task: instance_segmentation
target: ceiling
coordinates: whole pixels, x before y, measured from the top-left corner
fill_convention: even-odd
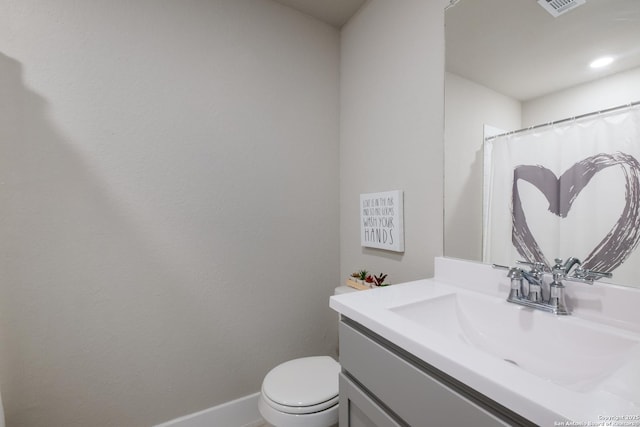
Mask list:
[[[274,0],[277,2],[293,8],[318,19],[337,28],[342,27],[367,0]]]
[[[446,66],[447,70],[521,101],[527,100],[619,72],[640,67],[640,0],[588,0],[585,4],[555,18],[538,5],[536,0],[460,0],[445,13],[446,51]],[[367,0],[274,0],[338,28],[345,24]],[[606,69],[592,70],[587,66],[595,57],[612,54],[617,60]]]
[[[527,100],[565,88],[597,79],[609,74],[640,67],[640,0],[588,0],[585,4],[554,18],[533,0],[462,0],[446,11],[446,66],[449,71],[522,101]],[[603,55],[615,56],[616,60],[610,67],[596,71],[587,66],[592,60]]]

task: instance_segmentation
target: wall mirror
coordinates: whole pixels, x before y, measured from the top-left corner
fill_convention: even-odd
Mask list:
[[[446,56],[445,111],[445,197],[444,252],[446,256],[489,262],[493,260],[483,258],[483,189],[484,175],[490,172],[485,166],[484,137],[488,125],[503,131],[511,131],[578,116],[640,101],[640,2],[636,0],[569,0],[561,2],[546,0],[455,0],[447,8],[445,14]],[[567,10],[556,10],[555,16],[539,3],[570,4]],[[591,61],[608,56],[614,61],[601,69],[590,67]],[[621,283],[640,286],[640,275],[627,274]],[[640,248],[636,248],[632,258],[640,262]],[[576,254],[551,254],[555,257],[581,256]],[[510,239],[505,239],[504,245],[511,245]]]

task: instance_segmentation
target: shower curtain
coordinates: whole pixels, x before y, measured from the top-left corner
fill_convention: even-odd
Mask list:
[[[636,251],[640,238],[640,116],[640,107],[635,106],[501,136],[485,141],[485,168],[483,254],[484,261],[513,266],[516,260],[539,261],[551,266],[556,258],[578,257],[586,268],[613,273],[613,281],[617,283],[638,283],[640,276],[640,251]]]

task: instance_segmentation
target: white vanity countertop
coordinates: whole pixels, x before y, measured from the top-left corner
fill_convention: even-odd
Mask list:
[[[364,326],[419,358],[535,423],[546,427],[569,420],[579,425],[623,425],[640,427],[640,397],[640,290],[631,288],[609,285],[592,286],[567,283],[567,299],[574,312],[572,316],[556,316],[507,303],[505,299],[509,288],[509,280],[504,272],[479,263],[445,258],[436,258],[435,278],[330,297],[331,308]],[[527,319],[540,324],[563,322],[561,326],[570,328],[588,325],[597,333],[601,331],[627,343],[623,357],[614,368],[609,369],[591,385],[580,387],[567,387],[545,378],[544,373],[538,375],[513,365],[462,340],[433,331],[398,313],[397,308],[423,301],[431,300],[453,294],[458,298],[465,296],[473,299],[484,298],[490,308],[508,304],[508,310],[528,310]],[[552,362],[556,354],[573,349],[570,337],[564,349],[562,338],[539,343],[540,352]],[[579,364],[602,363],[605,343],[593,342],[594,354],[581,354],[575,369],[580,370]]]

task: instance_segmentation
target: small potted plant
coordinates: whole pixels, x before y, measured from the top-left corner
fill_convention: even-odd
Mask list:
[[[358,278],[360,281],[360,283],[364,284],[366,279],[369,274],[367,270],[363,269],[358,272]]]
[[[366,285],[370,286],[368,287],[373,287],[375,284],[375,280],[373,276],[369,275],[367,275],[364,281]]]
[[[347,281],[347,285],[357,289],[362,290],[377,287],[389,286],[391,284],[385,282],[388,275],[381,272],[379,275],[373,275],[369,273],[366,269],[361,269],[361,270],[354,272],[348,277]]]
[[[356,289],[361,290],[368,289],[374,285],[373,279],[371,275],[369,274],[367,270],[363,269],[353,273],[348,277],[346,285]]]
[[[387,274],[379,273],[381,274],[377,276],[373,276],[373,279],[375,286],[387,286],[390,284],[385,284],[384,282],[385,278],[386,280]]]

